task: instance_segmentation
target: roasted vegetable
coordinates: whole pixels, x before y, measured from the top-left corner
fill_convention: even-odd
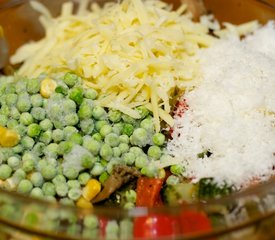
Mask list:
[[[219,197],[227,195],[233,192],[234,190],[234,186],[224,183],[223,185],[219,185],[215,182],[213,178],[201,178],[198,184],[198,197],[201,201],[202,200],[213,198],[219,198]]]
[[[168,204],[169,205],[178,205],[185,202],[186,203],[195,202],[193,201],[197,200],[197,190],[198,192],[197,186],[191,183],[178,183],[180,184],[172,185],[166,185],[164,188],[162,193],[164,202]]]

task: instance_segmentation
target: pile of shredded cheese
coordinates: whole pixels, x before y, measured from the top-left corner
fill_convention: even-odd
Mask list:
[[[245,186],[254,180],[260,181],[268,179],[274,174],[275,158],[275,30],[275,23],[271,22],[243,40],[235,37],[220,41],[210,48],[200,51],[200,63],[202,74],[201,84],[193,90],[186,93],[183,97],[188,104],[188,108],[181,117],[176,115],[173,138],[168,144],[168,152],[174,156],[176,161],[183,165],[186,169],[185,174],[195,182],[204,177],[214,177],[218,183],[232,184],[240,188]],[[209,151],[212,155],[201,158],[197,154]]]
[[[46,36],[38,42],[32,42],[21,47],[11,59],[12,64],[24,62],[18,73],[36,78],[41,72],[47,72],[51,74],[70,71],[77,73],[86,81],[86,85],[97,89],[100,93],[100,104],[105,107],[118,109],[134,118],[139,118],[139,114],[134,108],[141,105],[145,106],[154,113],[156,131],[160,130],[160,118],[172,126],[173,118],[169,115],[171,108],[169,101],[173,94],[176,87],[182,90],[191,85],[196,85],[192,80],[196,77],[198,70],[197,62],[193,57],[201,47],[209,47],[216,39],[208,34],[208,27],[201,23],[193,22],[190,15],[186,13],[186,6],[182,6],[176,11],[172,11],[172,6],[158,0],[127,0],[117,3],[107,3],[102,8],[95,4],[89,5],[87,0],[82,0],[77,13],[73,15],[73,3],[69,2],[63,5],[61,15],[54,19],[48,10],[42,5],[37,2],[32,2],[32,6],[42,14],[40,20],[45,29]]]

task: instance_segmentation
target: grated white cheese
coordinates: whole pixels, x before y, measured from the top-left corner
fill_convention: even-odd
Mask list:
[[[185,166],[186,170],[185,174],[195,182],[204,177],[214,177],[218,183],[226,182],[242,188],[254,180],[265,180],[274,174],[275,158],[275,59],[275,25],[273,21],[264,26],[242,41],[235,37],[225,40],[221,40],[210,48],[200,51],[199,55],[201,68],[201,84],[196,88],[188,92],[183,96],[189,107],[182,116],[175,117],[175,124],[172,139],[168,144],[168,152],[171,154]],[[197,154],[208,150],[213,154],[209,157],[199,158]]]
[[[208,26],[193,22],[191,18],[186,12],[186,7],[182,6],[176,11],[172,11],[171,5],[157,0],[124,0],[117,3],[106,3],[102,8],[95,4],[89,9],[88,0],[82,0],[77,14],[73,14],[73,6],[72,2],[65,3],[62,8],[61,15],[54,19],[47,9],[37,2],[31,1],[32,6],[42,14],[40,21],[45,28],[46,36],[38,42],[32,42],[22,46],[11,59],[12,63],[24,62],[19,70],[19,74],[35,77],[42,72],[53,74],[70,71],[76,72],[86,81],[86,85],[98,89],[100,98],[99,103],[105,107],[116,108],[135,118],[140,118],[139,113],[132,108],[141,105],[145,105],[153,111],[156,131],[160,130],[160,119],[173,124],[173,119],[169,114],[171,109],[169,101],[176,87],[184,89],[197,74],[197,64],[193,57],[199,48],[210,46],[216,39],[208,33]]]

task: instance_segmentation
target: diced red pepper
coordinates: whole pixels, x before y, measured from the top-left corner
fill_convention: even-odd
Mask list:
[[[183,235],[186,234],[195,233],[210,232],[212,229],[211,221],[205,213],[197,211],[193,211],[189,210],[187,211],[183,211],[180,215],[179,220],[180,218],[181,232]]]
[[[105,239],[106,232],[106,228],[108,221],[108,219],[104,217],[100,217],[99,216],[98,221],[99,226],[100,234],[101,239]]]
[[[137,187],[136,191],[137,193],[136,206],[149,207],[159,206],[161,202],[160,193],[164,180],[163,178],[154,178],[144,177],[140,177],[137,182]]]
[[[137,216],[134,220],[134,237],[136,238],[147,239],[157,239],[161,237],[169,237],[169,239],[171,239],[179,234],[179,227],[178,223],[177,218],[172,216],[161,214],[149,214],[148,216],[138,217]]]

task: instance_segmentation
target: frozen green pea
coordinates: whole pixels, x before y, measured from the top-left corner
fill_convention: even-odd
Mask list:
[[[118,146],[122,154],[128,152],[129,148],[129,145],[125,143],[120,143],[119,146]]]
[[[63,172],[64,176],[71,180],[74,179],[76,179],[78,177],[79,173],[80,172],[76,169],[72,167],[70,168],[63,169]]]
[[[39,172],[35,172],[31,173],[30,177],[29,181],[30,180],[33,185],[33,186],[37,187],[41,187],[43,185],[44,181],[44,179],[41,173]]]
[[[51,203],[56,203],[57,202],[57,198],[56,200],[55,196],[53,196],[47,195],[43,197],[43,201],[44,200]]]
[[[50,143],[50,144],[46,146],[43,152],[45,155],[45,156],[49,157],[53,157],[53,158],[57,157],[59,150],[59,145],[55,143]]]
[[[40,121],[44,119],[45,119],[46,113],[45,109],[44,109],[40,107],[33,107],[31,110],[31,114],[35,120]]]
[[[112,158],[113,154],[113,150],[112,150],[111,146],[105,143],[106,144],[103,144],[100,150],[100,156],[104,159],[108,161]]]
[[[73,87],[78,81],[78,76],[75,74],[69,72],[65,74],[63,78],[64,81],[69,87]]]
[[[89,88],[87,89],[85,89],[84,94],[85,98],[95,100],[97,98],[98,94],[96,90]]]
[[[33,117],[30,113],[26,112],[23,112],[20,116],[19,120],[21,124],[28,126],[29,125],[33,123],[34,121]]]
[[[142,168],[141,171],[142,174],[148,177],[153,177],[157,176],[158,172],[158,169],[152,164],[148,164],[148,165]]]
[[[19,124],[12,129],[15,130],[20,136],[21,137],[25,136],[27,131],[27,127],[21,124]]]
[[[67,196],[68,192],[69,188],[68,190],[68,185],[65,183],[60,183],[58,184],[55,185],[56,190],[55,188],[57,194],[59,197],[63,197]]]
[[[120,111],[116,110],[110,110],[108,113],[108,117],[111,122],[116,123],[120,121],[122,116],[122,113]]]
[[[105,184],[104,183],[109,177],[109,176],[108,172],[102,172],[99,177],[99,180],[101,184]]]
[[[77,105],[80,105],[83,101],[84,95],[83,97],[84,92],[83,94],[83,89],[79,87],[76,87],[72,88],[69,92],[69,98],[74,101]]]
[[[81,186],[78,180],[68,180],[67,183],[69,189],[76,188],[81,188]]]
[[[64,84],[60,85],[59,85],[55,88],[55,92],[58,93],[65,95],[67,95],[69,90],[69,88]]]
[[[41,127],[37,124],[35,123],[33,123],[29,125],[27,131],[28,136],[31,137],[38,137],[41,131]]]
[[[126,136],[131,136],[133,134],[134,130],[134,126],[133,125],[129,123],[126,123],[123,125],[122,134],[128,135]]]
[[[59,155],[63,155],[69,153],[73,147],[74,144],[72,142],[66,141],[61,142],[59,144],[58,153]]]
[[[93,119],[83,119],[85,120],[81,120],[80,123],[80,127],[81,131],[85,134],[92,134],[94,130],[94,123]]]
[[[100,130],[100,135],[101,133],[102,137],[105,137],[112,132],[112,127],[109,125],[104,125]]]
[[[46,118],[47,119],[42,120],[39,124],[41,128],[43,131],[52,130],[53,128],[53,123],[50,121],[52,120],[50,120]]]
[[[63,183],[66,183],[66,179],[65,176],[64,176],[60,174],[56,175],[53,179],[52,182],[56,185]]]
[[[63,139],[64,141],[64,132],[60,129],[56,129],[54,130],[53,130],[52,134],[52,138],[55,143],[58,143],[62,141]]]
[[[125,193],[126,201],[129,202],[135,203],[136,201],[136,192],[134,190],[130,189],[129,191],[128,189]]]
[[[119,140],[119,136],[115,133],[110,133],[106,135],[104,141],[112,147],[116,147],[118,146],[120,142]]]
[[[26,136],[22,138],[21,142],[22,146],[26,149],[32,149],[35,143],[35,142],[31,137],[27,136]]]
[[[29,158],[25,160],[23,159],[22,164],[22,169],[27,173],[31,172],[31,170],[32,172],[35,166],[35,162],[33,158]],[[24,158],[25,154],[23,157]]]
[[[0,165],[0,180],[5,180],[10,177],[12,173],[12,169],[9,165],[5,164],[1,164],[3,165]]]
[[[19,125],[17,124],[19,124],[17,120],[13,119],[9,119],[11,120],[8,120],[7,124],[7,128],[12,129],[13,129]]]
[[[184,166],[180,165],[172,165],[171,167],[170,165],[170,170],[172,174],[177,175],[181,175],[185,170]]]
[[[11,94],[6,94],[6,102],[7,106],[11,107],[16,105],[18,97],[18,95],[14,93],[9,93]]]
[[[4,104],[0,104],[2,105],[0,110],[0,114],[2,114],[6,116],[8,116],[10,112],[10,108],[6,105]]]
[[[31,102],[33,107],[42,107],[43,105],[43,97],[39,94],[34,94],[36,95],[32,95],[30,98]]]
[[[132,238],[133,230],[133,221],[130,219],[124,219],[120,221],[120,238],[123,239],[130,239]],[[126,206],[126,209],[131,209],[133,207],[129,206],[128,207],[128,208]],[[130,201],[129,205],[133,204]]]
[[[81,104],[81,105],[78,112],[79,119],[84,120],[82,119],[87,119],[91,118],[92,114],[92,107],[88,104]]]
[[[30,193],[30,196],[34,198],[38,198],[42,199],[44,195],[43,192],[43,190],[41,188],[37,187],[36,187],[32,189]]]
[[[15,90],[17,94],[23,93],[27,91],[27,85],[26,81],[17,81],[15,85]]]
[[[102,142],[103,138],[100,134],[101,133],[94,133],[92,136],[93,139],[99,142]]]
[[[110,222],[109,220],[106,226],[106,239],[119,239],[119,227],[116,221],[115,220],[111,220]]]
[[[6,115],[0,114],[0,126],[5,127],[8,121],[8,117]]]
[[[137,146],[142,147],[146,146],[150,141],[150,138],[148,136],[148,132],[143,128],[138,128],[136,129],[135,129],[130,139],[130,140],[132,144]]]
[[[31,108],[31,101],[29,95],[25,93],[23,93],[18,96],[18,100],[16,105],[18,110],[21,112],[26,112],[30,110]]]
[[[37,166],[37,170],[41,172],[41,170],[43,167],[48,165],[48,163],[46,159],[40,159],[39,161],[38,159]]]
[[[142,128],[149,132],[153,132],[154,130],[154,124],[152,119],[150,118],[145,118],[145,119],[141,121],[140,126]]]
[[[53,183],[49,182],[45,182],[42,187],[43,194],[46,196],[55,196],[56,194],[55,185]]]
[[[149,157],[150,157],[154,159],[160,159],[160,158],[162,154],[162,150],[157,146],[150,146],[147,153]]]
[[[81,189],[77,188],[73,188],[69,190],[68,195],[69,198],[75,201],[79,199],[80,198],[82,193]]]
[[[113,156],[116,157],[120,157],[122,153],[119,147],[114,147],[113,150]]]
[[[17,192],[21,193],[22,194],[29,194],[33,188],[33,186],[31,182],[32,181],[26,180],[28,179],[24,179],[20,181],[17,187]]]
[[[74,206],[74,201],[73,200],[66,197],[65,198],[61,198],[59,202],[61,202],[59,203],[65,206]]]
[[[21,181],[21,180],[26,178],[26,173],[22,170],[24,169],[18,169],[14,172],[13,177],[14,177],[20,181]]]
[[[118,123],[113,124],[112,131],[113,132],[117,134],[117,135],[121,135],[124,124],[122,122],[118,122]]]
[[[63,106],[67,113],[77,112],[76,111],[76,104],[73,100],[69,99],[67,99],[63,101]]]
[[[47,131],[41,133],[39,137],[39,141],[47,145],[52,141],[52,132],[51,130],[47,130]]]
[[[47,180],[51,180],[57,175],[57,171],[55,167],[49,164],[47,165],[42,167],[41,169],[41,173],[44,179]]]
[[[81,162],[82,167],[87,168],[85,169],[89,169],[92,168],[95,162],[96,157],[95,159],[92,155],[88,154],[84,154],[81,158],[80,160]]]
[[[143,119],[148,116],[149,112],[149,110],[144,106],[140,106],[136,108],[136,109],[140,115],[140,119]]]
[[[107,117],[107,113],[106,113],[105,109],[99,106],[95,106],[93,109],[92,114],[93,117],[98,120],[102,120],[106,118]]]
[[[79,174],[78,178],[78,182],[82,185],[86,185],[87,183],[91,178],[90,174],[86,172],[82,172],[84,173]]]
[[[40,81],[37,79],[29,79],[27,82],[27,89],[28,93],[33,94],[38,93],[40,89]]]
[[[99,222],[97,217],[94,215],[88,215],[84,217],[83,221],[83,225],[88,228],[93,229],[97,228],[99,226]]]
[[[179,183],[179,178],[178,177],[174,175],[171,175],[167,178],[166,183],[166,184],[171,185],[175,185]]]
[[[120,142],[123,143],[129,144],[130,141],[128,136],[124,134],[122,135],[120,135],[119,138]]]
[[[142,155],[138,156],[135,160],[135,165],[137,168],[141,168],[146,167],[146,166],[148,163],[148,157],[147,159],[146,155]]]
[[[72,134],[77,133],[78,133],[78,129],[76,127],[72,126],[68,126],[63,129],[64,134],[64,138],[67,140],[71,140],[70,139],[72,135]]]
[[[12,148],[12,150],[14,154],[21,154],[23,151],[24,150],[22,145],[20,144],[16,145],[16,146]]]
[[[18,108],[12,107],[11,106],[10,113],[10,117],[16,120],[19,120],[21,115],[20,116],[20,112],[16,109]]]
[[[97,131],[101,131],[100,130],[104,125],[108,125],[108,122],[105,120],[98,120],[100,121],[96,121],[95,124],[95,128]]]
[[[142,155],[144,155],[144,153],[142,149],[138,147],[134,146],[130,148],[130,152],[133,153],[134,153],[135,157]]]
[[[9,160],[7,162],[10,168],[12,168],[14,170],[18,169],[21,165],[21,159],[19,157],[13,156],[7,159]]]
[[[64,118],[64,124],[67,126],[72,126],[76,125],[79,121],[78,115],[75,113],[69,113],[71,114],[67,114]]]
[[[97,155],[98,155],[99,152],[101,147],[101,143],[95,140],[91,137],[89,136],[85,136],[83,139],[83,147],[90,151],[92,154]]]
[[[100,163],[98,163],[96,162],[93,167],[91,171],[90,172],[91,175],[93,176],[97,176],[101,175],[104,171],[105,170],[104,166]]]
[[[73,133],[70,138],[70,141],[74,143],[75,144],[82,145],[83,141],[83,136],[82,138],[81,134],[77,133]]]
[[[122,155],[122,157],[123,162],[124,162],[128,165],[132,165],[135,161],[135,157],[134,153],[129,152]]]

